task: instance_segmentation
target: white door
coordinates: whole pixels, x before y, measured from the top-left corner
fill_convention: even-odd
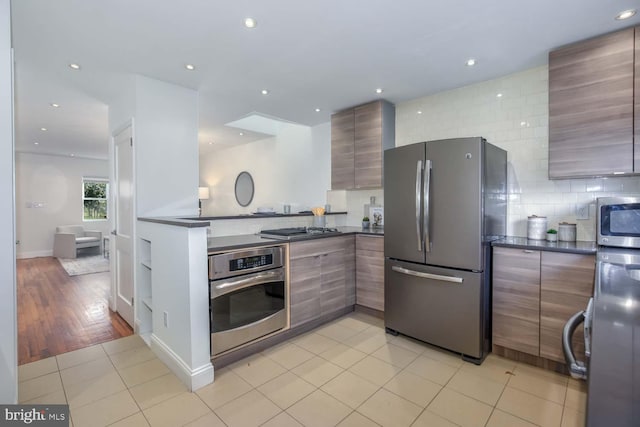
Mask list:
[[[116,310],[125,321],[133,327],[134,323],[134,298],[133,225],[134,212],[133,197],[133,163],[132,128],[130,126],[114,136],[114,185],[115,189],[114,198],[114,231],[111,238],[115,240],[112,246],[114,259]]]

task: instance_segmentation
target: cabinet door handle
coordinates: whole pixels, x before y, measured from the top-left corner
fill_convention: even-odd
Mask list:
[[[534,251],[532,250],[523,250],[523,253],[528,253],[526,254],[534,253]]]

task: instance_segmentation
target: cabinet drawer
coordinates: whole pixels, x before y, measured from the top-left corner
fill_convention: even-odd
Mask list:
[[[338,237],[319,238],[311,240],[295,242],[290,243],[289,252],[291,260],[313,256],[320,256],[332,252],[344,250],[345,240],[349,237],[343,237]]]
[[[364,250],[380,252],[384,252],[384,237],[381,236],[379,237],[360,235],[356,235],[356,242],[357,250]]]

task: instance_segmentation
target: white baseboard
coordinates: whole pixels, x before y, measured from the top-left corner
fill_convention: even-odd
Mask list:
[[[19,252],[16,253],[16,258],[19,259],[23,259],[41,257],[48,257],[53,256],[53,250],[45,250],[41,251]]]
[[[163,361],[180,380],[187,385],[190,391],[194,391],[207,385],[212,383],[214,378],[214,368],[210,361],[203,365],[192,369],[174,352],[162,341],[154,334],[151,334],[151,348],[158,358]]]

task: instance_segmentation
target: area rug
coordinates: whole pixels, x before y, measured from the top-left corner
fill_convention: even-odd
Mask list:
[[[58,260],[69,276],[75,276],[79,275],[103,272],[109,271],[109,259],[104,257],[101,255],[94,255],[90,256],[79,257],[75,259],[70,259],[58,258]]]

